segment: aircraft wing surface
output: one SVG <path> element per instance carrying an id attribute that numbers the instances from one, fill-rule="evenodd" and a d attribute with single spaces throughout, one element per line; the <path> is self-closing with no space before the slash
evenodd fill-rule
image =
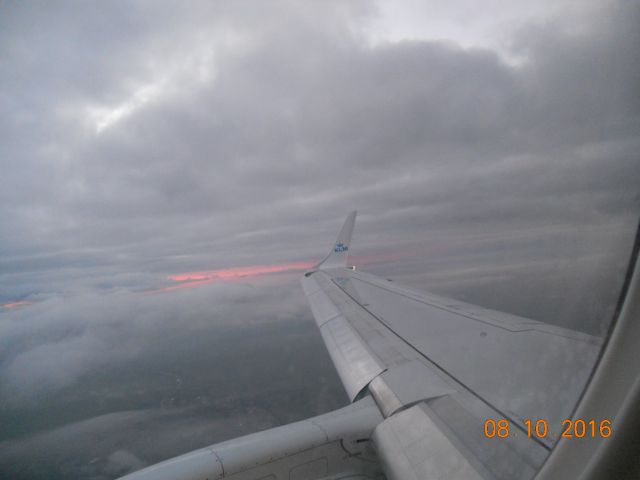
<path id="1" fill-rule="evenodd" d="M 535 475 L 561 433 L 562 421 L 570 417 L 599 353 L 601 340 L 585 334 L 533 320 L 502 313 L 431 294 L 422 293 L 347 266 L 356 213 L 350 213 L 329 254 L 300 280 L 325 344 L 352 404 L 342 409 L 302 421 L 212 445 L 127 475 L 127 480 L 176 479 L 190 480 L 369 479 L 415 480 L 428 479 L 530 479 Z M 549 429 L 542 435 L 532 435 L 526 423 L 542 420 Z"/>
<path id="2" fill-rule="evenodd" d="M 373 441 L 386 473 L 391 478 L 532 478 L 561 432 L 562 420 L 568 418 L 585 385 L 600 349 L 601 340 L 583 333 L 487 309 L 431 294 L 422 293 L 347 267 L 343 252 L 348 251 L 350 240 L 342 235 L 333 251 L 344 258 L 343 266 L 337 266 L 332 253 L 312 271 L 305 274 L 302 284 L 318 326 L 351 401 L 372 394 L 385 419 L 374 431 Z M 508 438 L 487 438 L 483 426 L 487 419 L 507 419 L 510 429 Z M 549 432 L 545 438 L 529 437 L 524 423 L 526 419 L 547 421 Z M 353 232 L 353 213 L 347 220 L 343 231 Z"/>

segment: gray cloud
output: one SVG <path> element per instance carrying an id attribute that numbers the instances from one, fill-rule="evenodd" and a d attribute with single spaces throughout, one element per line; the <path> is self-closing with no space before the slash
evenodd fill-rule
<path id="1" fill-rule="evenodd" d="M 4 313 L 0 327 L 0 419 L 4 433 L 0 441 L 0 473 L 13 478 L 114 478 L 136 468 L 227 438 L 306 418 L 342 406 L 347 399 L 302 296 L 294 288 L 297 275 L 266 278 L 253 283 L 221 283 L 163 293 L 87 292 L 49 298 L 32 306 Z M 47 452 L 31 462 L 35 451 Z"/>
<path id="2" fill-rule="evenodd" d="M 213 266 L 229 256 L 254 257 L 257 246 L 263 260 L 286 257 L 316 255 L 319 244 L 305 250 L 292 242 L 292 231 L 308 238 L 312 225 L 324 226 L 354 205 L 377 215 L 411 209 L 429 230 L 478 218 L 491 228 L 517 219 L 516 228 L 533 220 L 599 222 L 606 217 L 636 213 L 638 172 L 636 124 L 638 113 L 635 7 L 623 4 L 609 5 L 584 33 L 565 32 L 561 20 L 521 28 L 512 48 L 525 60 L 514 67 L 490 50 L 461 48 L 449 43 L 405 42 L 370 48 L 351 35 L 343 8 L 283 8 L 276 16 L 256 5 L 246 13 L 223 3 L 219 8 L 203 5 L 186 12 L 165 4 L 153 9 L 109 7 L 79 9 L 75 14 L 55 7 L 55 22 L 41 12 L 15 11 L 5 32 L 3 56 L 13 68 L 2 77 L 7 111 L 4 139 L 3 263 L 8 271 L 76 266 L 87 271 L 117 264 L 119 269 L 174 268 L 176 256 Z M 89 112 L 95 105 L 115 110 L 130 101 L 133 110 L 97 135 Z M 159 90 L 136 106 L 136 93 L 147 87 Z M 409 240 L 428 234 L 422 227 L 406 234 Z M 192 79 L 199 70 L 211 70 L 201 81 Z M 369 14 L 363 8 L 350 13 Z"/>
<path id="3" fill-rule="evenodd" d="M 51 392 L 75 383 L 84 374 L 109 365 L 124 365 L 136 361 L 166 345 L 166 337 L 196 335 L 223 335 L 231 329 L 251 329 L 264 324 L 272 325 L 309 316 L 302 297 L 291 289 L 298 286 L 294 278 L 288 277 L 288 282 L 259 282 L 260 289 L 243 283 L 230 284 L 218 283 L 194 289 L 184 289 L 167 293 L 121 292 L 96 293 L 92 291 L 48 298 L 29 307 L 4 313 L 0 325 L 0 395 L 5 403 L 19 403 L 38 396 L 43 392 Z"/>
<path id="4" fill-rule="evenodd" d="M 144 399 L 165 392 L 156 383 L 175 361 L 209 387 L 224 377 L 209 378 L 198 364 L 231 360 L 221 338 L 232 338 L 250 352 L 265 320 L 281 337 L 258 342 L 265 359 L 293 337 L 320 348 L 303 298 L 292 276 L 274 283 L 221 284 L 154 295 L 141 293 L 167 285 L 167 274 L 189 271 L 320 259 L 346 211 L 360 209 L 353 252 L 374 272 L 472 302 L 594 333 L 606 332 L 640 211 L 640 110 L 639 5 L 606 0 L 537 9 L 511 7 L 498 45 L 472 38 L 492 17 L 478 12 L 468 36 L 445 35 L 448 23 L 432 23 L 435 34 L 402 37 L 393 23 L 388 42 L 379 24 L 385 11 L 368 2 L 191 2 L 188 8 L 174 2 L 82 4 L 3 4 L 0 28 L 0 303 L 26 299 L 37 303 L 17 310 L 0 309 L 0 392 L 5 418 L 10 422 L 17 404 L 27 402 L 22 419 L 45 407 L 101 390 L 91 380 L 110 385 L 104 410 L 81 407 L 75 417 L 11 428 L 16 437 L 110 413 L 159 407 Z M 319 403 L 299 414 L 316 413 L 339 403 L 329 399 L 337 383 L 330 364 L 315 370 L 323 385 L 306 385 L 300 369 L 291 373 L 309 394 L 323 388 Z M 98 464 L 107 475 L 156 458 L 110 445 Z M 155 374 L 136 404 L 114 386 L 116 377 L 133 391 L 143 375 L 126 377 L 137 363 Z M 214 342 L 227 356 L 213 358 L 198 337 Z M 277 358 L 285 370 L 305 355 Z M 269 425 L 291 418 L 267 416 Z M 192 399 L 216 396 L 194 391 Z M 247 393 L 242 381 L 231 390 Z M 462 1 L 455 14 L 469 10 Z M 163 361 L 163 347 L 173 352 Z"/>

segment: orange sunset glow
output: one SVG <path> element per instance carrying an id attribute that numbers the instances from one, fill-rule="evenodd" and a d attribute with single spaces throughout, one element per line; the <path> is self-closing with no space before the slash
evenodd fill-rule
<path id="1" fill-rule="evenodd" d="M 16 302 L 12 302 L 1 304 L 0 307 L 1 307 L 5 309 L 13 309 L 30 305 L 36 303 L 33 301 L 14 301 Z"/>
<path id="2" fill-rule="evenodd" d="M 153 291 L 161 291 L 165 292 L 185 288 L 191 288 L 213 283 L 217 281 L 232 281 L 270 274 L 307 270 L 313 267 L 314 263 L 308 262 L 294 262 L 285 264 L 271 265 L 258 265 L 212 270 L 187 272 L 170 275 L 166 278 L 176 283 Z"/>

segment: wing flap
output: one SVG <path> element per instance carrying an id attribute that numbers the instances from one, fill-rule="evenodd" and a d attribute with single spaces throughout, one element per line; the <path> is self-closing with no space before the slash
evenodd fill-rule
<path id="1" fill-rule="evenodd" d="M 417 360 L 413 360 L 384 372 L 370 383 L 369 389 L 380 407 L 382 407 L 384 416 L 388 417 L 400 409 L 427 399 L 435 398 L 456 393 L 456 389 L 445 381 L 433 371 Z"/>
<path id="2" fill-rule="evenodd" d="M 450 479 L 482 480 L 483 478 L 469 461 L 443 433 L 425 412 L 422 405 L 416 405 L 387 419 L 376 427 L 373 434 L 373 441 L 386 474 L 392 480 Z"/>

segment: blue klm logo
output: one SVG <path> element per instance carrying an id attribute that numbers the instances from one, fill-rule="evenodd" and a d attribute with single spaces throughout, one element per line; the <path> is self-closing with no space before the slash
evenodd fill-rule
<path id="1" fill-rule="evenodd" d="M 334 248 L 334 252 L 343 252 L 348 251 L 348 246 L 342 243 L 337 243 Z"/>

